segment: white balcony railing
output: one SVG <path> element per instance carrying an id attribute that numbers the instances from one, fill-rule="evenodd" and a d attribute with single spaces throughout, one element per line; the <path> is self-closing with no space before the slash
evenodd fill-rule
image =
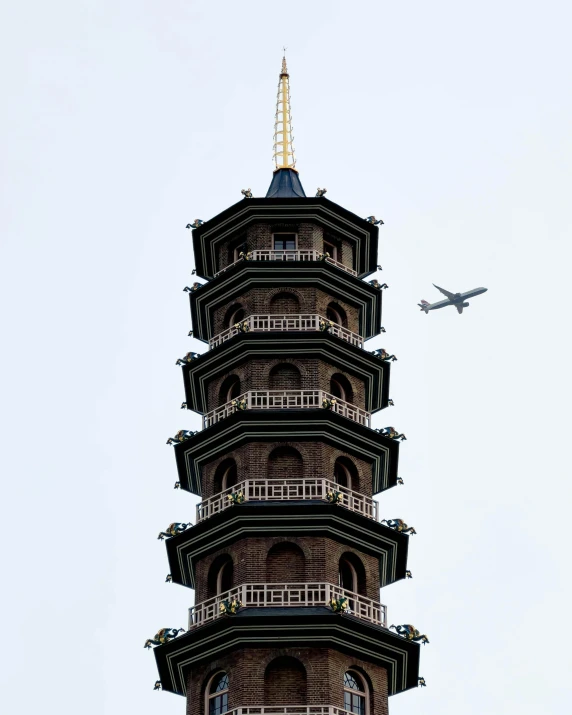
<path id="1" fill-rule="evenodd" d="M 223 715 L 353 715 L 350 712 L 338 707 L 325 705 L 312 705 L 308 706 L 302 705 L 284 705 L 280 706 L 252 706 L 235 708 L 222 714 Z"/>
<path id="2" fill-rule="evenodd" d="M 189 630 L 223 616 L 221 612 L 221 604 L 226 601 L 239 600 L 244 607 L 262 608 L 267 607 L 281 608 L 285 607 L 328 606 L 332 599 L 348 598 L 348 609 L 346 613 L 380 626 L 387 627 L 387 606 L 363 596 L 328 583 L 294 583 L 266 584 L 243 584 L 196 605 L 189 609 Z"/>
<path id="3" fill-rule="evenodd" d="M 238 263 L 246 260 L 259 261 L 325 261 L 334 265 L 344 271 L 356 277 L 358 272 L 336 260 L 330 257 L 324 259 L 323 254 L 316 250 L 311 249 L 289 250 L 276 250 L 266 249 L 264 250 L 255 250 L 248 252 L 249 259 L 242 258 L 242 257 L 215 273 L 215 277 L 227 270 Z"/>
<path id="4" fill-rule="evenodd" d="M 371 427 L 371 414 L 354 405 L 321 390 L 262 390 L 258 391 L 248 391 L 218 408 L 210 411 L 203 416 L 203 424 L 206 429 L 240 409 L 314 409 L 323 408 L 325 401 L 335 400 L 331 405 L 331 410 L 367 427 Z"/>
<path id="5" fill-rule="evenodd" d="M 359 335 L 317 314 L 291 314 L 266 315 L 256 314 L 246 318 L 230 328 L 209 339 L 209 345 L 211 349 L 225 342 L 240 332 L 271 332 L 294 331 L 322 331 L 321 325 L 327 325 L 330 333 L 358 347 L 363 348 L 364 339 Z"/>
<path id="6" fill-rule="evenodd" d="M 314 478 L 288 478 L 284 479 L 247 479 L 205 500 L 197 505 L 197 523 L 234 505 L 228 496 L 241 491 L 246 501 L 257 501 L 320 500 L 327 501 L 327 493 L 336 491 L 342 493 L 342 506 L 359 513 L 373 520 L 378 520 L 378 503 L 370 497 L 351 490 L 328 479 Z"/>

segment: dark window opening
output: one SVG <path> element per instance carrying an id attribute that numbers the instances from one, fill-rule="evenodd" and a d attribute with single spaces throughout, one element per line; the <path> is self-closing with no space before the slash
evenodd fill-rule
<path id="1" fill-rule="evenodd" d="M 209 692 L 209 715 L 220 715 L 228 711 L 228 699 L 229 679 L 227 673 L 219 673 L 213 678 Z"/>
<path id="2" fill-rule="evenodd" d="M 344 709 L 349 712 L 359 715 L 366 715 L 366 695 L 364 687 L 355 674 L 349 671 L 344 674 Z"/>
<path id="3" fill-rule="evenodd" d="M 274 234 L 273 239 L 274 243 L 273 250 L 296 250 L 296 234 L 292 233 L 291 234 L 285 233 L 280 234 Z"/>
<path id="4" fill-rule="evenodd" d="M 337 249 L 335 245 L 326 241 L 324 241 L 323 246 L 323 251 L 324 253 L 328 253 L 330 257 L 334 260 L 337 260 Z"/>

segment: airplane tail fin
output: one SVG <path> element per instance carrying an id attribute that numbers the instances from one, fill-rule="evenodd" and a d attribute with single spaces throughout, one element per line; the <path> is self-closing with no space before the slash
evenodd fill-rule
<path id="1" fill-rule="evenodd" d="M 428 315 L 430 303 L 422 299 L 421 300 L 421 301 L 418 305 L 421 309 L 423 311 Z"/>

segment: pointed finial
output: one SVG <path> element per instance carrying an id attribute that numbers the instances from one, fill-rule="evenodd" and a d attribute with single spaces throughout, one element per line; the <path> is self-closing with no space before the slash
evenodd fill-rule
<path id="1" fill-rule="evenodd" d="M 278 86 L 277 103 L 275 123 L 274 142 L 274 158 L 277 169 L 295 169 L 295 158 L 293 144 L 291 108 L 290 103 L 289 76 L 287 68 L 285 52 L 287 48 L 283 48 L 284 52 Z"/>
<path id="2" fill-rule="evenodd" d="M 282 61 L 282 64 L 281 75 L 288 75 L 288 73 L 286 59 L 285 53 L 287 48 L 285 46 L 283 49 L 284 53 Z"/>

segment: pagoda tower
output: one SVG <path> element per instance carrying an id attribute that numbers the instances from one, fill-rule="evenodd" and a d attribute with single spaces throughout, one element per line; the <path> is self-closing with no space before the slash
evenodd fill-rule
<path id="1" fill-rule="evenodd" d="M 189 353 L 181 360 L 186 408 L 203 414 L 203 428 L 197 432 L 179 432 L 173 439 L 180 488 L 200 497 L 194 525 L 173 524 L 164 532 L 172 582 L 194 590 L 194 606 L 189 609 L 188 630 L 181 635 L 164 628 L 153 641 L 162 689 L 187 697 L 187 715 L 306 715 L 386 715 L 389 696 L 418 686 L 419 634 L 403 626 L 390 631 L 386 607 L 380 601 L 380 589 L 406 577 L 409 534 L 400 520 L 382 523 L 374 495 L 398 484 L 399 436 L 392 428 L 373 430 L 371 414 L 388 407 L 391 358 L 385 351 L 367 352 L 363 342 L 381 333 L 382 291 L 378 281 L 364 280 L 377 269 L 379 222 L 362 218 L 324 197 L 325 190 L 307 198 L 295 166 L 287 66 L 284 59 L 279 79 L 274 150 L 276 167 L 266 197 L 256 198 L 246 189 L 243 199 L 210 220 L 191 224 L 197 275 L 206 280 L 188 289 L 194 336 L 209 346 L 202 354 Z"/>

